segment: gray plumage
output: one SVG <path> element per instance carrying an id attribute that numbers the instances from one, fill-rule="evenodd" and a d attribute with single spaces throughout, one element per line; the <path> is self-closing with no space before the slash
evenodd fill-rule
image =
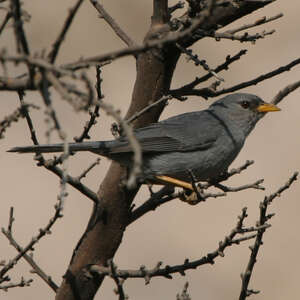
<path id="1" fill-rule="evenodd" d="M 214 178 L 225 172 L 241 150 L 248 135 L 265 112 L 280 110 L 275 106 L 268 104 L 255 95 L 238 93 L 227 96 L 215 102 L 206 110 L 181 114 L 162 121 L 134 131 L 143 153 L 143 177 L 152 179 L 157 175 L 165 175 L 190 182 L 190 171 L 192 171 L 198 181 Z M 90 151 L 110 158 L 129 168 L 132 164 L 132 148 L 125 136 L 116 140 L 78 143 L 69 143 L 70 152 L 83 151 Z M 27 152 L 46 153 L 63 151 L 63 144 L 44 145 L 12 148 L 9 152 L 29 153 Z M 259 110 L 264 106 L 269 106 L 268 110 Z"/>

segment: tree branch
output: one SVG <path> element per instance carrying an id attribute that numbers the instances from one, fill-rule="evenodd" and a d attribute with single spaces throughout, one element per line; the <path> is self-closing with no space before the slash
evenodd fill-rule
<path id="1" fill-rule="evenodd" d="M 64 40 L 69 29 L 76 14 L 80 7 L 83 2 L 83 0 L 77 0 L 77 3 L 70 9 L 69 10 L 69 14 L 65 21 L 62 29 L 55 42 L 53 43 L 51 52 L 48 55 L 49 62 L 52 64 L 54 63 L 56 59 L 60 48 L 62 43 Z"/>
<path id="2" fill-rule="evenodd" d="M 171 90 L 170 93 L 172 95 L 177 95 L 184 94 L 186 90 L 187 91 L 191 90 L 192 89 L 199 84 L 206 81 L 212 77 L 213 75 L 210 73 L 207 74 L 199 78 L 198 77 L 192 82 L 178 89 Z M 235 55 L 231 57 L 230 55 L 227 56 L 225 62 L 220 65 L 211 71 L 218 73 L 224 70 L 228 70 L 229 65 L 236 61 L 238 61 L 241 57 L 247 53 L 247 49 L 242 49 Z"/>
<path id="3" fill-rule="evenodd" d="M 206 264 L 214 264 L 217 257 L 223 257 L 225 249 L 231 246 L 240 242 L 248 240 L 254 238 L 257 234 L 246 237 L 244 237 L 237 242 L 233 239 L 239 234 L 244 234 L 242 229 L 244 220 L 247 217 L 246 208 L 244 208 L 241 215 L 238 217 L 238 221 L 236 226 L 232 230 L 229 235 L 225 237 L 223 241 L 219 242 L 219 246 L 216 250 L 209 253 L 198 260 L 190 261 L 186 259 L 183 264 L 171 266 L 168 265 L 161 269 L 162 262 L 160 262 L 152 269 L 147 270 L 145 266 L 141 266 L 139 270 L 116 270 L 116 275 L 120 278 L 144 278 L 147 285 L 152 277 L 164 277 L 169 279 L 173 278 L 171 274 L 178 273 L 184 276 L 185 275 L 185 271 L 198 268 L 200 266 Z M 100 275 L 110 275 L 110 268 L 97 265 L 93 265 L 88 268 L 87 272 L 96 273 Z"/>
<path id="4" fill-rule="evenodd" d="M 291 69 L 299 64 L 300 64 L 300 58 L 298 58 L 293 61 L 285 65 L 273 70 L 272 71 L 259 76 L 251 80 L 247 81 L 241 83 L 225 89 L 222 89 L 218 91 L 213 91 L 210 89 L 205 88 L 203 89 L 192 89 L 194 88 L 189 89 L 190 86 L 192 87 L 193 85 L 188 85 L 182 88 L 176 90 L 170 91 L 171 94 L 175 96 L 183 96 L 194 95 L 206 97 L 216 97 L 225 94 L 237 91 L 253 85 L 255 85 L 263 81 L 271 78 L 275 76 L 284 72 L 290 71 Z"/>
<path id="5" fill-rule="evenodd" d="M 101 4 L 96 0 L 90 0 L 91 3 L 96 9 L 99 13 L 99 16 L 105 20 L 110 26 L 119 38 L 129 47 L 135 45 L 135 43 L 124 31 L 117 23 L 107 12 Z"/>
<path id="6" fill-rule="evenodd" d="M 160 25 L 167 23 L 169 20 L 170 14 L 169 16 L 168 1 L 166 0 L 153 0 L 153 9 L 152 24 L 155 25 L 162 24 Z"/>
<path id="7" fill-rule="evenodd" d="M 234 29 L 228 30 L 224 32 L 226 33 L 235 34 L 235 33 L 252 28 L 260 25 L 265 24 L 269 22 L 271 22 L 280 18 L 283 17 L 283 13 L 280 13 L 276 15 L 268 18 L 265 16 L 259 19 L 252 23 L 243 25 Z"/>
<path id="8" fill-rule="evenodd" d="M 42 278 L 42 280 L 46 282 L 54 292 L 56 292 L 58 288 L 58 287 L 54 281 L 52 280 L 51 276 L 47 275 L 37 264 L 34 260 L 32 256 L 25 253 L 24 252 L 24 250 L 17 242 L 13 237 L 12 232 L 12 226 L 11 228 L 12 223 L 10 221 L 9 227 L 6 233 L 4 233 L 10 243 L 19 253 L 24 253 L 23 256 L 22 256 L 28 263 L 33 269 L 36 274 L 40 277 Z M 12 207 L 11 210 L 12 212 Z"/>
<path id="9" fill-rule="evenodd" d="M 18 52 L 24 53 L 25 54 L 29 56 L 30 52 L 25 32 L 23 26 L 23 22 L 21 16 L 21 4 L 19 0 L 11 0 L 11 10 L 14 21 L 14 24 L 15 36 L 17 40 L 17 46 Z"/>
<path id="10" fill-rule="evenodd" d="M 253 246 L 250 247 L 251 254 L 249 260 L 248 264 L 245 271 L 241 276 L 242 280 L 242 286 L 239 298 L 239 300 L 245 300 L 249 295 L 253 294 L 253 291 L 248 289 L 248 286 L 253 272 L 254 266 L 256 262 L 259 249 L 262 244 L 262 239 L 266 228 L 261 228 L 263 229 L 259 229 Z M 289 179 L 286 184 L 281 187 L 274 193 L 269 196 L 266 196 L 260 204 L 260 216 L 257 226 L 262 226 L 267 224 L 266 222 L 274 215 L 267 215 L 267 209 L 274 199 L 281 196 L 281 195 L 285 190 L 289 189 L 292 184 L 297 180 L 298 172 L 295 172 Z"/>

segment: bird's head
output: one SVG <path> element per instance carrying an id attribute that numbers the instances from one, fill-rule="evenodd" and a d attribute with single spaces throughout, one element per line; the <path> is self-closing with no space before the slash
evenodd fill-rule
<path id="1" fill-rule="evenodd" d="M 259 97 L 255 95 L 251 94 L 243 93 L 236 93 L 224 97 L 215 102 L 211 105 L 209 109 L 213 111 L 217 115 L 222 118 L 222 120 L 226 122 L 230 122 L 236 124 L 240 128 L 248 135 L 255 125 L 258 120 L 260 119 L 268 112 L 280 111 L 280 108 L 273 104 L 265 102 Z"/>

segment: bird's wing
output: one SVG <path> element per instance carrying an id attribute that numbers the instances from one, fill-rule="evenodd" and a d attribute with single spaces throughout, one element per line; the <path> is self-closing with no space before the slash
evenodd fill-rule
<path id="1" fill-rule="evenodd" d="M 219 135 L 219 128 L 216 124 L 216 119 L 212 120 L 210 115 L 204 111 L 200 112 L 196 112 L 188 113 L 173 117 L 164 121 L 152 124 L 148 126 L 135 131 L 135 135 L 141 147 L 143 153 L 150 152 L 171 152 L 175 151 L 180 152 L 209 149 L 214 143 Z M 109 151 L 111 153 L 117 153 L 132 152 L 132 149 L 126 138 L 120 138 Z"/>

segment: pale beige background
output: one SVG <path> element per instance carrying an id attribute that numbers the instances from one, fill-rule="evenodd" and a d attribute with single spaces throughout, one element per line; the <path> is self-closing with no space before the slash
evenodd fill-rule
<path id="1" fill-rule="evenodd" d="M 121 268 L 137 268 L 142 264 L 151 267 L 161 260 L 167 264 L 181 263 L 186 258 L 195 259 L 213 250 L 235 224 L 243 206 L 247 206 L 249 210 L 249 224 L 257 219 L 259 203 L 265 195 L 272 192 L 282 185 L 295 170 L 299 170 L 300 160 L 299 122 L 300 114 L 299 91 L 295 91 L 281 103 L 282 112 L 267 115 L 248 139 L 245 147 L 232 166 L 237 167 L 247 159 L 254 159 L 256 163 L 245 173 L 233 179 L 230 183 L 234 185 L 249 183 L 259 178 L 265 178 L 266 191 L 248 191 L 232 194 L 222 199 L 212 199 L 193 208 L 176 200 L 151 213 L 128 228 L 125 233 L 123 242 L 115 258 L 116 264 Z M 24 120 L 8 129 L 5 140 L 1 140 L 0 164 L 1 176 L 0 226 L 7 226 L 9 207 L 14 205 L 16 220 L 14 224 L 15 237 L 24 246 L 40 227 L 44 226 L 53 213 L 53 209 L 59 189 L 58 178 L 42 168 L 36 167 L 31 155 L 21 156 L 4 152 L 12 146 L 30 144 L 28 129 Z M 251 22 L 264 15 L 270 16 L 283 11 L 285 17 L 264 27 L 268 29 L 275 28 L 277 32 L 254 45 L 228 41 L 216 43 L 212 40 L 203 40 L 194 48 L 202 59 L 206 59 L 211 68 L 224 61 L 225 55 L 237 53 L 243 47 L 250 51 L 241 61 L 232 65 L 229 72 L 221 73 L 226 80 L 224 87 L 249 79 L 287 63 L 300 56 L 299 15 L 300 3 L 296 1 L 278 1 L 232 25 Z M 273 204 L 270 211 L 277 213 L 272 221 L 273 227 L 266 233 L 250 287 L 261 290 L 261 294 L 252 296 L 252 299 L 297 299 L 299 294 L 299 253 L 300 249 L 299 230 L 299 198 L 300 186 L 297 181 L 294 186 Z M 189 280 L 192 299 L 237 299 L 240 289 L 240 273 L 244 271 L 249 255 L 248 245 L 227 249 L 224 258 L 217 258 L 215 266 L 205 266 L 196 271 L 188 271 L 186 277 L 175 275 L 175 280 L 153 278 L 150 285 L 145 286 L 143 280 L 128 280 L 125 284 L 125 290 L 131 299 L 175 299 L 176 293 L 180 292 L 185 282 Z M 44 238 L 36 247 L 35 258 L 40 265 L 58 284 L 69 262 L 73 248 L 84 230 L 92 207 L 91 202 L 69 186 L 63 218 L 53 227 L 53 234 Z M 79 13 L 63 46 L 58 62 L 70 62 L 81 57 L 104 53 L 124 46 L 103 21 L 97 18 L 97 13 L 87 0 Z M 25 1 L 25 7 L 33 16 L 26 29 L 33 51 L 49 50 L 63 23 L 67 10 L 75 1 L 51 1 L 31 0 Z M 105 100 L 111 102 L 125 114 L 135 77 L 135 66 L 133 58 L 123 58 L 103 70 Z M 151 13 L 151 1 L 103 1 L 106 8 L 135 40 L 141 41 L 149 25 Z M 0 299 L 52 299 L 55 295 L 39 278 L 29 272 L 30 268 L 22 260 L 11 274 L 14 282 L 22 276 L 36 279 L 30 288 L 15 289 L 0 295 Z M 300 79 L 300 66 L 275 78 L 245 90 L 259 95 L 268 102 L 284 86 Z M 74 115 L 73 111 L 53 93 L 59 116 L 70 140 L 79 133 L 86 119 L 85 115 Z M 175 74 L 173 88 L 192 80 L 196 75 L 203 74 L 201 69 L 182 59 Z M 207 105 L 202 99 L 192 98 L 184 103 L 171 103 L 164 112 L 162 118 L 186 111 L 201 109 Z M 84 153 L 70 159 L 70 173 L 75 176 L 95 159 L 95 155 Z M 13 93 L 1 93 L 0 120 L 18 106 L 17 94 Z M 104 158 L 100 166 L 92 171 L 85 183 L 96 191 L 110 162 Z M 93 139 L 111 138 L 110 129 L 111 120 L 104 116 L 91 133 Z M 114 284 L 107 278 L 96 299 L 117 299 L 112 291 Z M 1 234 L 0 239 L 1 259 L 11 259 L 16 253 Z M 41 142 L 45 142 L 44 131 L 46 127 L 40 113 L 32 113 Z M 0 38 L 0 48 L 14 49 L 11 27 Z M 36 93 L 27 93 L 26 101 L 38 104 L 42 101 Z M 147 194 L 141 192 L 136 204 L 145 200 Z M 56 141 L 57 137 L 53 136 L 51 141 Z"/>

